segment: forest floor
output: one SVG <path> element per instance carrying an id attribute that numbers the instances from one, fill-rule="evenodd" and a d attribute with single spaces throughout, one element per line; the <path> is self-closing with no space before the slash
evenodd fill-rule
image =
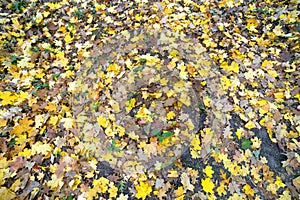
<path id="1" fill-rule="evenodd" d="M 4 0 L 0 4 L 0 64 L 0 199 L 62 199 L 66 200 L 79 199 L 241 199 L 300 199 L 300 75 L 299 38 L 300 32 L 299 1 L 224 0 L 220 1 L 174 0 L 153 1 L 145 0 L 126 1 L 92 0 L 35 1 L 17 0 L 12 2 Z"/>

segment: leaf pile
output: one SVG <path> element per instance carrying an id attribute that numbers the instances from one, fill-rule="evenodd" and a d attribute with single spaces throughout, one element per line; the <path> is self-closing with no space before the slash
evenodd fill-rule
<path id="1" fill-rule="evenodd" d="M 158 2 L 144 0 L 126 1 L 78 0 L 46 1 L 19 1 L 1 1 L 0 24 L 0 89 L 0 194 L 2 199 L 110 199 L 298 199 L 300 190 L 300 164 L 299 149 L 300 117 L 299 33 L 300 27 L 298 1 L 223 0 L 219 1 L 166 0 Z M 177 158 L 168 164 L 157 158 Z M 186 141 L 178 139 L 190 130 Z M 136 151 L 131 158 L 130 151 Z M 128 38 L 121 41 L 118 37 Z"/>

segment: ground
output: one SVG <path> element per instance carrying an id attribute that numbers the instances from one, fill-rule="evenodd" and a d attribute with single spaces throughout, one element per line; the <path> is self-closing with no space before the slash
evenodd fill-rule
<path id="1" fill-rule="evenodd" d="M 299 199 L 300 185 L 300 158 L 299 154 L 300 112 L 299 36 L 300 26 L 298 15 L 299 1 L 267 1 L 249 0 L 197 1 L 190 0 L 154 1 L 143 0 L 127 1 L 90 0 L 36 1 L 1 1 L 0 28 L 0 88 L 0 199 L 119 199 Z"/>

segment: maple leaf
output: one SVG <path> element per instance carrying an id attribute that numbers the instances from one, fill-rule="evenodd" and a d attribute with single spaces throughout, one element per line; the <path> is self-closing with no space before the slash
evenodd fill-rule
<path id="1" fill-rule="evenodd" d="M 109 195 L 109 197 L 110 199 L 118 197 L 117 196 L 118 188 L 116 186 L 112 185 L 109 189 L 108 191 Z"/>
<path id="2" fill-rule="evenodd" d="M 212 166 L 206 166 L 204 170 L 202 171 L 210 178 L 212 178 L 212 176 L 214 173 L 213 168 L 212 170 Z"/>
<path id="3" fill-rule="evenodd" d="M 69 130 L 74 127 L 75 123 L 75 120 L 72 118 L 63 118 L 59 121 L 62 122 L 64 127 L 68 130 Z"/>
<path id="4" fill-rule="evenodd" d="M 127 195 L 121 194 L 115 199 L 118 200 L 128 200 L 129 196 Z"/>
<path id="5" fill-rule="evenodd" d="M 167 113 L 167 120 L 171 120 L 174 119 L 175 116 L 176 118 L 176 114 L 173 112 L 175 111 L 171 111 Z"/>
<path id="6" fill-rule="evenodd" d="M 7 91 L 2 92 L 1 90 L 0 95 L 0 99 L 2 99 L 2 106 L 13 104 L 17 99 L 18 98 L 16 94 L 8 91 Z"/>
<path id="7" fill-rule="evenodd" d="M 100 177 L 99 179 L 93 180 L 93 186 L 95 190 L 101 193 L 105 193 L 108 189 L 109 180 L 104 177 Z"/>
<path id="8" fill-rule="evenodd" d="M 243 190 L 245 193 L 246 194 L 252 196 L 254 196 L 254 190 L 252 189 L 250 185 L 247 184 L 243 186 Z"/>
<path id="9" fill-rule="evenodd" d="M 187 173 L 183 173 L 180 177 L 181 178 L 181 182 L 186 192 L 186 190 L 194 191 L 194 184 L 193 186 L 190 182 L 190 179 Z"/>
<path id="10" fill-rule="evenodd" d="M 1 198 L 6 200 L 10 200 L 15 199 L 16 195 L 14 192 L 9 189 L 5 187 L 1 187 L 0 190 Z"/>
<path id="11" fill-rule="evenodd" d="M 213 194 L 214 192 L 213 190 L 215 185 L 214 184 L 210 178 L 205 178 L 207 179 L 203 179 L 201 180 L 201 184 L 202 186 L 204 191 L 208 193 Z"/>
<path id="12" fill-rule="evenodd" d="M 144 182 L 140 182 L 140 184 L 135 187 L 137 191 L 137 194 L 136 192 L 135 197 L 140 199 L 140 198 L 144 200 L 145 200 L 148 195 L 152 192 L 152 188 L 148 183 Z"/>

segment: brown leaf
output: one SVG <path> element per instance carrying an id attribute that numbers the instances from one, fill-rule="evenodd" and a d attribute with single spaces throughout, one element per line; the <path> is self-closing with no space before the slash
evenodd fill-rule
<path id="1" fill-rule="evenodd" d="M 22 157 L 17 157 L 15 161 L 11 162 L 9 162 L 10 170 L 11 172 L 16 171 L 20 168 L 23 167 L 24 163 L 26 162 L 26 158 Z"/>

